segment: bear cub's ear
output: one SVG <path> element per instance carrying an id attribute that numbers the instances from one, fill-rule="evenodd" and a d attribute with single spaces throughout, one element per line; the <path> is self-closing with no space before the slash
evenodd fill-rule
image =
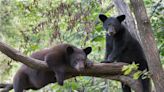
<path id="1" fill-rule="evenodd" d="M 126 16 L 125 15 L 121 15 L 116 17 L 119 21 L 120 23 L 124 20 Z"/>
<path id="2" fill-rule="evenodd" d="M 82 50 L 86 53 L 87 56 L 90 52 L 91 54 L 92 48 L 91 47 L 88 47 Z"/>
<path id="3" fill-rule="evenodd" d="M 107 18 L 107 16 L 103 14 L 99 14 L 99 18 L 102 22 L 106 22 L 105 21 Z"/>
<path id="4" fill-rule="evenodd" d="M 74 51 L 73 47 L 69 46 L 69 48 L 68 46 L 66 50 L 68 54 L 72 54 Z"/>

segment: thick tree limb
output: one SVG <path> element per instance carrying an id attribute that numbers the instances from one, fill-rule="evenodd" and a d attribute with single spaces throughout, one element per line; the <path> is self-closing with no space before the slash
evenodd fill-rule
<path id="1" fill-rule="evenodd" d="M 32 68 L 37 69 L 35 68 L 40 69 L 47 69 L 48 68 L 46 63 L 45 63 L 42 61 L 28 57 L 26 57 L 26 56 L 22 54 L 18 51 L 16 49 L 12 48 L 6 44 L 4 44 L 4 43 L 0 41 L 0 51 L 9 57 L 16 61 L 18 61 Z"/>
<path id="2" fill-rule="evenodd" d="M 128 76 L 123 76 L 122 73 L 122 68 L 124 65 L 128 65 L 125 63 L 95 63 L 97 64 L 93 64 L 93 66 L 85 69 L 84 71 L 79 72 L 71 68 L 65 69 L 67 70 L 66 73 L 66 79 L 71 78 L 77 76 L 91 76 L 104 78 L 108 79 L 117 80 L 125 83 L 131 87 L 131 88 L 137 92 L 142 92 L 141 89 L 142 89 L 141 86 L 140 82 L 138 80 L 134 80 L 134 79 Z M 47 65 L 44 61 L 42 61 L 32 58 L 26 56 L 21 54 L 20 52 L 1 42 L 0 43 L 0 51 L 5 54 L 9 57 L 13 59 L 14 60 L 18 61 L 34 69 L 49 70 L 48 66 Z"/>

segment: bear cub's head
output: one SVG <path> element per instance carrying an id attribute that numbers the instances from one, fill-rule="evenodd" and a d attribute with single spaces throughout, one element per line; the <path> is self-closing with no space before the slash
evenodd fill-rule
<path id="1" fill-rule="evenodd" d="M 46 61 L 48 66 L 55 74 L 56 79 L 59 85 L 63 85 L 64 83 L 65 76 L 66 70 L 66 69 L 71 68 L 73 68 L 75 70 L 80 71 L 84 70 L 88 63 L 86 62 L 89 61 L 87 57 L 88 54 L 91 53 L 92 49 L 91 47 L 88 47 L 84 49 L 78 48 L 75 46 L 68 44 L 61 44 L 59 45 L 58 45 L 48 49 L 48 53 L 49 52 L 45 57 L 45 61 Z"/>
<path id="2" fill-rule="evenodd" d="M 108 34 L 112 36 L 118 33 L 122 28 L 121 22 L 125 19 L 125 15 L 121 15 L 116 17 L 110 17 L 108 18 L 107 16 L 103 14 L 99 14 L 99 19 L 103 22 L 103 26 L 105 30 L 106 30 Z"/>
<path id="3" fill-rule="evenodd" d="M 68 55 L 69 60 L 68 58 L 71 67 L 77 69 L 75 70 L 80 71 L 84 70 L 85 66 L 87 62 L 87 56 L 90 52 L 91 54 L 92 48 L 91 47 L 87 47 L 84 49 L 80 49 L 75 47 L 69 46 L 66 48 L 66 51 Z"/>

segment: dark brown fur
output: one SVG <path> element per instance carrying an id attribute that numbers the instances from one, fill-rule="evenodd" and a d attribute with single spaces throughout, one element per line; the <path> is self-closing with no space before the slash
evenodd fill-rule
<path id="1" fill-rule="evenodd" d="M 14 89 L 15 92 L 23 92 L 23 90 L 32 89 L 39 89 L 45 86 L 50 83 L 53 83 L 57 81 L 60 85 L 63 85 L 63 83 L 65 75 L 65 67 L 70 67 L 74 68 L 79 71 L 84 69 L 85 63 L 86 59 L 87 61 L 87 56 L 91 51 L 91 47 L 89 47 L 85 49 L 80 49 L 74 46 L 67 44 L 60 44 L 62 45 L 58 45 L 51 48 L 41 50 L 32 54 L 31 57 L 44 61 L 46 61 L 50 69 L 50 71 L 46 71 L 33 69 L 25 65 L 22 65 L 20 69 L 19 69 L 14 77 L 13 85 Z"/>

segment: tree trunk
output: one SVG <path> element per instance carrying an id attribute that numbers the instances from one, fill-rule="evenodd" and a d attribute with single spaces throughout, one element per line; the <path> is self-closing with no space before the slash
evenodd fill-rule
<path id="1" fill-rule="evenodd" d="M 164 92 L 164 74 L 160 60 L 159 55 L 159 54 L 156 44 L 155 39 L 152 32 L 150 21 L 147 15 L 143 0 L 130 0 L 133 10 L 134 10 L 134 14 L 136 19 L 139 32 L 140 36 L 142 43 L 141 41 L 145 55 L 148 62 L 149 69 L 151 74 L 151 77 L 154 83 L 156 91 L 159 92 Z"/>

